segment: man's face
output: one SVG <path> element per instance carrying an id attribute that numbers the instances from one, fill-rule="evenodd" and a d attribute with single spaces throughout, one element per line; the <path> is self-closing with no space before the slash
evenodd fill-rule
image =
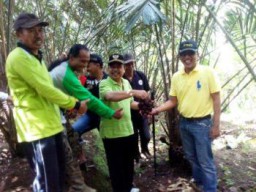
<path id="1" fill-rule="evenodd" d="M 90 58 L 90 52 L 86 50 L 82 49 L 79 51 L 79 55 L 75 57 L 71 55 L 69 61 L 70 64 L 73 69 L 78 72 L 83 72 L 84 70 L 87 66 L 89 62 Z"/>
<path id="2" fill-rule="evenodd" d="M 133 72 L 134 68 L 134 62 L 129 62 L 131 63 L 128 63 L 124 65 L 126 75 L 127 74 L 131 74 Z"/>
<path id="3" fill-rule="evenodd" d="M 192 71 L 195 67 L 197 63 L 198 57 L 198 56 L 197 52 L 191 51 L 186 51 L 181 53 L 180 52 L 179 57 L 185 68 L 185 71 L 188 72 Z"/>
<path id="4" fill-rule="evenodd" d="M 37 54 L 37 52 L 41 47 L 44 42 L 44 28 L 41 26 L 36 26 L 34 27 L 25 29 L 21 29 L 17 31 L 17 36 L 20 41 L 21 42 L 29 48 L 32 52 Z"/>
<path id="5" fill-rule="evenodd" d="M 87 71 L 91 76 L 96 77 L 96 76 L 101 68 L 100 69 L 100 64 L 98 63 L 93 62 L 89 62 L 88 66 L 87 67 Z"/>
<path id="6" fill-rule="evenodd" d="M 124 73 L 124 68 L 123 64 L 122 64 L 118 62 L 114 62 L 116 63 L 111 63 L 108 68 L 109 75 L 113 80 L 118 82 L 119 81 L 120 81 Z"/>

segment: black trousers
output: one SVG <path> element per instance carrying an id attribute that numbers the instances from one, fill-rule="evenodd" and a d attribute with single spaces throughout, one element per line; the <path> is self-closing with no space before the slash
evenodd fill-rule
<path id="1" fill-rule="evenodd" d="M 132 136 L 118 138 L 108 139 L 103 139 L 104 146 L 105 148 L 108 166 L 113 192 L 130 192 L 130 191 L 132 187 L 134 171 L 134 154 L 135 156 L 134 150 L 135 142 L 134 135 L 130 135 Z"/>
<path id="2" fill-rule="evenodd" d="M 140 136 L 140 140 L 141 152 L 148 152 L 148 144 L 150 140 L 150 130 L 148 122 L 148 119 L 144 118 L 140 117 L 142 118 L 134 118 L 132 122 L 133 122 L 134 134 L 135 134 L 136 146 L 137 156 L 140 156 L 139 145 L 139 138 Z"/>
<path id="3" fill-rule="evenodd" d="M 33 169 L 36 174 L 33 183 L 33 191 L 38 192 L 36 191 L 45 192 L 62 192 L 64 187 L 65 165 L 65 158 L 63 142 L 63 133 L 58 133 L 58 134 L 45 138 L 31 142 L 27 142 L 23 143 L 24 150 L 31 168 Z"/>

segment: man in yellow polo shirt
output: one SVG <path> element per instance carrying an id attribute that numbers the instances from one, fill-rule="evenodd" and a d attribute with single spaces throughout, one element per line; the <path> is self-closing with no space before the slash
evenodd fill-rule
<path id="1" fill-rule="evenodd" d="M 184 150 L 186 157 L 192 165 L 193 178 L 198 186 L 202 187 L 203 191 L 208 192 L 213 192 L 217 191 L 217 175 L 211 145 L 212 140 L 220 135 L 219 125 L 220 123 L 220 86 L 216 76 L 213 70 L 206 66 L 197 65 L 198 58 L 197 43 L 191 39 L 187 41 L 181 42 L 179 49 L 179 57 L 185 68 L 175 73 L 172 79 L 172 83 L 170 93 L 170 99 L 160 106 L 153 109 L 152 112 L 153 115 L 170 109 L 177 106 L 180 114 L 180 132 Z M 211 118 L 212 111 L 214 116 Z"/>

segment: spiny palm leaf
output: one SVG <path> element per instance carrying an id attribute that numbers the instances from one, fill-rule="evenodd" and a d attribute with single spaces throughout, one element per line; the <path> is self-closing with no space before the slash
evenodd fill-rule
<path id="1" fill-rule="evenodd" d="M 124 17 L 124 18 L 128 19 L 128 22 L 126 26 L 125 31 L 130 31 L 131 29 L 140 18 L 142 19 L 143 23 L 147 25 L 151 25 L 156 23 L 160 21 L 165 21 L 165 16 L 161 12 L 157 6 L 158 6 L 159 2 L 155 0 L 130 0 L 125 3 L 117 7 L 116 10 L 117 14 Z"/>
<path id="2" fill-rule="evenodd" d="M 231 34 L 228 33 L 227 29 L 224 28 L 219 20 L 216 16 L 212 11 L 211 9 L 206 6 L 205 7 L 207 10 L 212 16 L 222 31 L 226 36 L 227 39 L 233 47 L 239 56 L 246 66 L 248 70 L 251 74 L 253 79 L 256 81 L 256 74 L 254 70 L 253 71 L 252 67 L 248 61 L 246 57 L 239 48 L 236 43 L 233 39 L 231 35 Z"/>

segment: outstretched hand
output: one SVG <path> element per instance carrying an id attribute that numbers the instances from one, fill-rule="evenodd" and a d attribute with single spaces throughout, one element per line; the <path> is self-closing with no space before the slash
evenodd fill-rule
<path id="1" fill-rule="evenodd" d="M 158 115 L 159 113 L 159 112 L 156 108 L 152 108 L 151 113 L 150 111 L 150 115 Z"/>
<path id="2" fill-rule="evenodd" d="M 79 107 L 78 111 L 79 114 L 83 114 L 88 111 L 86 110 L 88 109 L 87 106 L 88 101 L 89 103 L 89 98 L 88 100 L 81 101 L 80 108 Z"/>
<path id="3" fill-rule="evenodd" d="M 133 90 L 132 92 L 134 97 L 144 100 L 144 99 L 149 98 L 149 94 L 144 90 Z"/>
<path id="4" fill-rule="evenodd" d="M 117 109 L 114 114 L 113 117 L 116 119 L 121 119 L 123 115 L 123 109 L 121 108 L 119 109 Z"/>

